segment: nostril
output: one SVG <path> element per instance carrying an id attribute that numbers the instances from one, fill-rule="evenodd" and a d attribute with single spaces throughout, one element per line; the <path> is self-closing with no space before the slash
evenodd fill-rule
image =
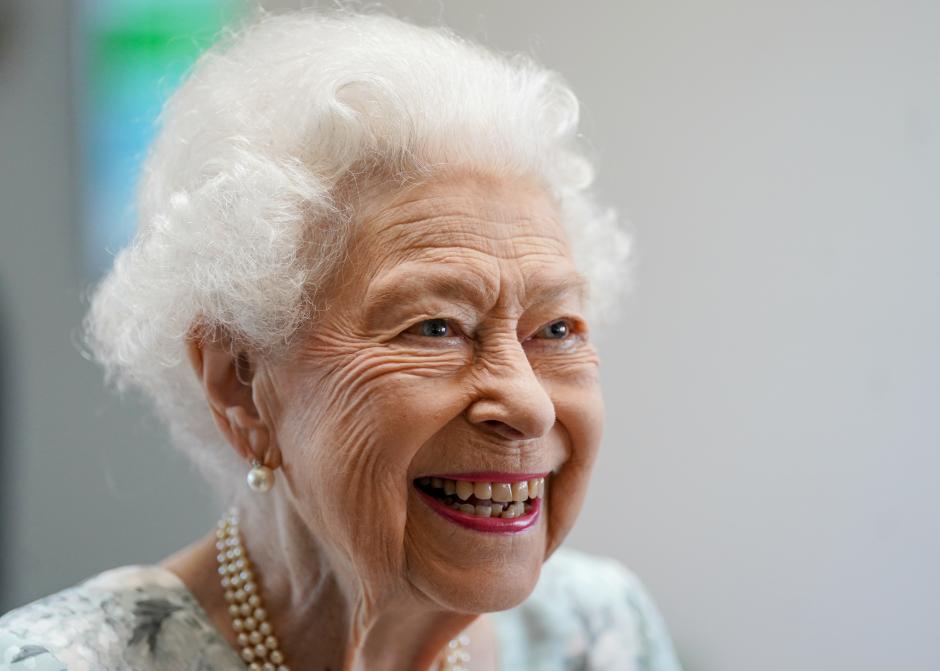
<path id="1" fill-rule="evenodd" d="M 490 419 L 483 422 L 486 425 L 502 436 L 512 440 L 518 440 L 524 438 L 524 433 L 505 423 L 499 420 Z"/>

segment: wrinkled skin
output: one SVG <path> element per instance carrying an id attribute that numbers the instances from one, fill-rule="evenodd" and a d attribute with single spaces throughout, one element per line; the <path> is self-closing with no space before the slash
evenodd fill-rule
<path id="1" fill-rule="evenodd" d="M 554 201 L 533 181 L 464 174 L 438 178 L 404 191 L 368 194 L 345 266 L 326 289 L 329 307 L 299 333 L 288 359 L 273 363 L 243 355 L 248 368 L 235 376 L 239 361 L 209 344 L 192 341 L 189 354 L 221 430 L 246 461 L 255 456 L 278 468 L 275 488 L 258 503 L 248 498 L 242 512 L 246 543 L 263 582 L 264 595 L 288 660 L 324 660 L 314 665 L 291 664 L 293 668 L 426 669 L 442 645 L 482 613 L 509 608 L 523 601 L 536 585 L 542 563 L 562 542 L 580 509 L 601 435 L 602 415 L 597 354 L 588 339 L 582 279 L 574 267 Z M 550 472 L 541 518 L 535 526 L 515 535 L 469 531 L 438 515 L 417 495 L 412 481 L 419 476 L 473 471 Z M 188 583 L 208 574 L 215 553 L 194 547 L 167 561 Z M 197 594 L 224 632 L 230 626 L 218 593 Z M 496 645 L 479 620 L 470 629 L 481 651 Z M 447 335 L 429 335 L 425 324 L 432 319 L 447 319 Z M 570 326 L 567 337 L 555 338 L 545 328 L 562 319 Z"/>

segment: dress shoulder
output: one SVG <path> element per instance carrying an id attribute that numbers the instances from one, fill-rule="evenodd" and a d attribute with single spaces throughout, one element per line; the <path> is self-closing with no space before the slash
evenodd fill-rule
<path id="1" fill-rule="evenodd" d="M 238 656 L 224 641 L 190 593 L 175 575 L 160 566 L 127 566 L 109 570 L 74 586 L 45 597 L 0 616 L 0 671 L 40 670 L 45 671 L 107 671 L 112 669 L 217 671 L 244 668 Z"/>
<path id="2" fill-rule="evenodd" d="M 501 668 L 535 668 L 546 671 L 578 669 L 597 671 L 681 671 L 667 628 L 654 602 L 640 579 L 615 559 L 599 557 L 562 547 L 546 562 L 536 588 L 525 602 L 513 609 L 494 614 L 500 640 Z"/>

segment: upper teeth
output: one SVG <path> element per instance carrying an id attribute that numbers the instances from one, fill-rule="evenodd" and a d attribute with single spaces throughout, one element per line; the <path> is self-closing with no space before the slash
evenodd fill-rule
<path id="1" fill-rule="evenodd" d="M 479 516 L 511 518 L 524 514 L 532 505 L 526 501 L 543 497 L 545 485 L 544 478 L 536 478 L 509 483 L 499 482 L 456 480 L 436 477 L 423 477 L 418 479 L 418 484 L 424 488 L 436 490 L 445 497 L 457 497 L 449 504 L 454 508 L 463 512 Z M 476 498 L 474 503 L 464 503 L 472 496 Z"/>

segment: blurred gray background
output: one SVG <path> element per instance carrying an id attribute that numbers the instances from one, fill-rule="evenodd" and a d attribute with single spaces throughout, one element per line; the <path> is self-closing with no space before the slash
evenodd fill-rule
<path id="1" fill-rule="evenodd" d="M 600 193 L 630 220 L 640 263 L 622 323 L 601 341 L 608 413 L 605 447 L 587 506 L 570 542 L 577 547 L 618 557 L 642 577 L 658 602 L 688 671 L 939 669 L 940 663 L 940 4 L 934 0 L 566 2 L 417 2 L 385 2 L 396 14 L 424 23 L 445 23 L 498 49 L 527 51 L 564 74 L 584 104 L 584 131 L 597 149 Z M 70 9 L 65 2 L 10 0 L 0 4 L 0 584 L 0 612 L 118 564 L 154 562 L 206 532 L 217 516 L 203 487 L 138 401 L 113 398 L 73 342 L 83 311 L 84 278 L 79 248 Z"/>

